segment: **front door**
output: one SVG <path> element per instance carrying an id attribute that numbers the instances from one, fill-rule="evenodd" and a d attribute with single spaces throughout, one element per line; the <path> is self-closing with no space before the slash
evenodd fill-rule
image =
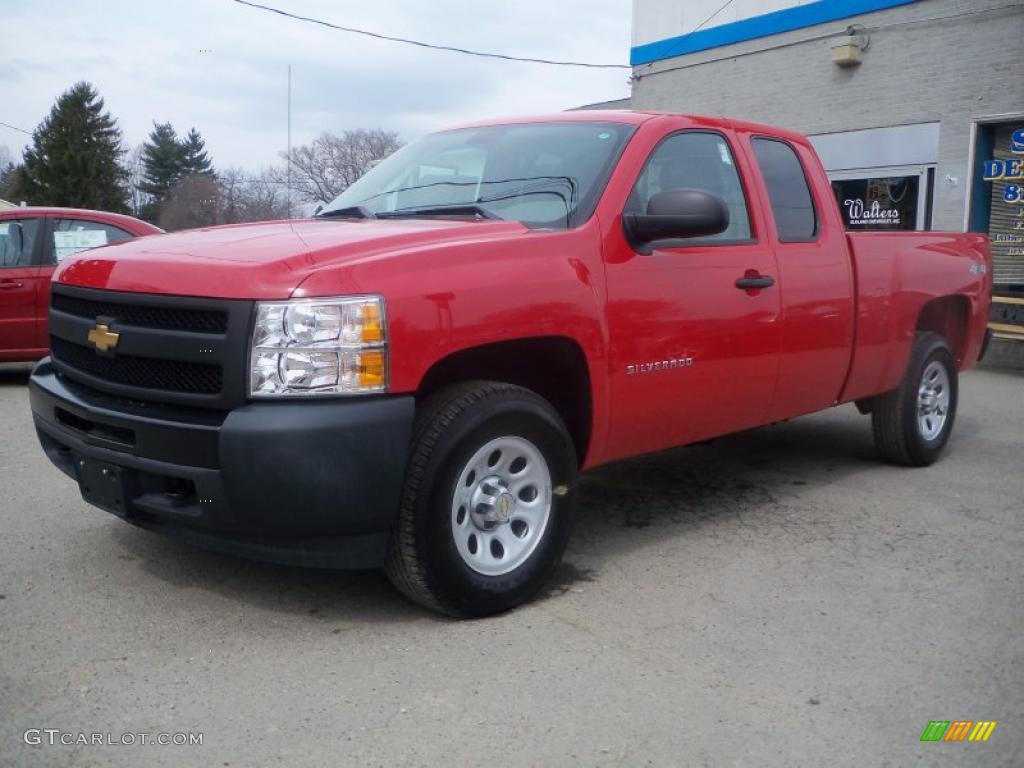
<path id="1" fill-rule="evenodd" d="M 670 189 L 701 189 L 718 195 L 730 208 L 730 223 L 727 231 L 708 238 L 655 242 L 649 255 L 636 252 L 619 230 L 606 248 L 611 377 L 613 392 L 609 442 L 615 457 L 654 450 L 725 434 L 763 423 L 775 390 L 780 340 L 780 298 L 774 250 L 765 235 L 761 210 L 747 204 L 751 170 L 732 149 L 729 135 L 711 131 L 686 130 L 665 137 L 652 152 L 626 204 L 627 211 L 643 212 L 653 194 Z"/>
<path id="2" fill-rule="evenodd" d="M 39 311 L 40 271 L 37 261 L 38 232 L 41 220 L 32 218 L 14 219 L 0 219 L 0 360 L 30 360 L 45 353 L 46 344 L 40 346 L 37 342 L 36 329 Z"/>

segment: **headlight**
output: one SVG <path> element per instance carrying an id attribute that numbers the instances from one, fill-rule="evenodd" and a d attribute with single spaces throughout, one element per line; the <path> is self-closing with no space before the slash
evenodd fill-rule
<path id="1" fill-rule="evenodd" d="M 354 297 L 258 303 L 250 359 L 249 395 L 255 397 L 301 396 L 383 392 L 387 386 L 387 354 L 383 299 L 379 297 Z"/>

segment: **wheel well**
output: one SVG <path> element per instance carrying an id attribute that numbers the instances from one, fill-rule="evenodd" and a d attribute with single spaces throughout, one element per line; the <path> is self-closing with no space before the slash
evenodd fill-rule
<path id="1" fill-rule="evenodd" d="M 592 403 L 589 371 L 583 351 L 575 341 L 564 337 L 536 337 L 488 344 L 458 351 L 436 362 L 424 376 L 417 391 L 418 401 L 445 386 L 469 380 L 484 380 L 505 382 L 530 389 L 546 399 L 562 417 L 575 445 L 578 461 L 582 464 L 589 444 L 592 414 Z"/>
<path id="2" fill-rule="evenodd" d="M 967 298 L 963 296 L 947 296 L 930 301 L 921 308 L 916 327 L 916 331 L 931 331 L 942 335 L 950 345 L 958 368 L 962 365 L 969 313 L 969 306 Z"/>

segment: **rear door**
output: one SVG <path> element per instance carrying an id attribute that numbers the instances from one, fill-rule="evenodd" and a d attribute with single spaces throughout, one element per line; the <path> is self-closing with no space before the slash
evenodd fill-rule
<path id="1" fill-rule="evenodd" d="M 667 135 L 653 148 L 626 204 L 626 211 L 642 212 L 653 194 L 672 189 L 700 189 L 721 197 L 731 210 L 729 230 L 712 237 L 654 242 L 651 253 L 638 253 L 617 229 L 606 246 L 607 306 L 611 354 L 612 409 L 609 442 L 617 455 L 635 454 L 720 435 L 763 423 L 776 383 L 779 340 L 780 293 L 776 284 L 775 254 L 749 190 L 751 170 L 743 153 L 736 151 L 732 132 L 689 128 Z"/>
<path id="2" fill-rule="evenodd" d="M 36 331 L 41 285 L 44 281 L 39 264 L 42 240 L 39 235 L 43 222 L 41 218 L 6 218 L 0 219 L 0 360 L 30 360 L 46 353 L 47 343 L 40 344 Z"/>
<path id="3" fill-rule="evenodd" d="M 766 421 L 770 422 L 834 406 L 843 387 L 851 359 L 854 328 L 854 278 L 845 233 L 832 214 L 835 208 L 825 173 L 811 147 L 768 136 L 748 135 L 744 136 L 758 169 L 763 192 L 759 195 L 771 224 L 769 236 L 775 251 L 782 300 L 781 331 L 778 384 Z"/>

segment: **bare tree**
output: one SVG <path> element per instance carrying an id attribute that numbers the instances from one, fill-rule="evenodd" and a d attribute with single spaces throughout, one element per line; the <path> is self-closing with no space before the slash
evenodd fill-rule
<path id="1" fill-rule="evenodd" d="M 269 168 L 249 175 L 240 168 L 230 168 L 219 173 L 219 200 L 218 204 L 219 222 L 227 224 L 243 222 L 282 219 L 288 217 L 287 192 L 285 186 L 276 179 L 280 173 L 277 169 Z"/>
<path id="2" fill-rule="evenodd" d="M 14 162 L 12 153 L 6 145 L 0 145 L 0 199 L 4 199 L 10 202 L 17 202 L 18 198 L 22 196 L 23 182 L 23 169 L 21 165 Z"/>
<path id="3" fill-rule="evenodd" d="M 227 224 L 238 223 L 246 220 L 244 215 L 245 205 L 245 173 L 241 168 L 231 167 L 220 171 L 218 175 L 219 188 L 218 203 L 219 222 Z"/>
<path id="4" fill-rule="evenodd" d="M 175 185 L 159 207 L 158 226 L 169 231 L 215 225 L 218 221 L 219 189 L 216 179 L 204 174 L 187 176 Z"/>
<path id="5" fill-rule="evenodd" d="M 244 213 L 246 221 L 261 221 L 288 218 L 287 190 L 283 184 L 276 183 L 276 173 L 271 169 L 264 169 L 251 177 L 246 183 L 244 201 Z"/>
<path id="6" fill-rule="evenodd" d="M 313 203 L 330 201 L 369 170 L 375 164 L 402 147 L 396 133 L 377 129 L 368 130 L 359 129 L 346 131 L 340 136 L 323 133 L 310 144 L 294 148 L 291 152 L 291 188 L 304 201 Z M 282 157 L 287 161 L 287 154 L 282 152 Z"/>
<path id="7" fill-rule="evenodd" d="M 134 216 L 140 216 L 151 200 L 151 196 L 142 191 L 139 186 L 143 184 L 144 168 L 142 160 L 143 156 L 143 144 L 138 144 L 123 156 L 122 163 L 128 175 L 129 185 L 129 205 Z"/>

